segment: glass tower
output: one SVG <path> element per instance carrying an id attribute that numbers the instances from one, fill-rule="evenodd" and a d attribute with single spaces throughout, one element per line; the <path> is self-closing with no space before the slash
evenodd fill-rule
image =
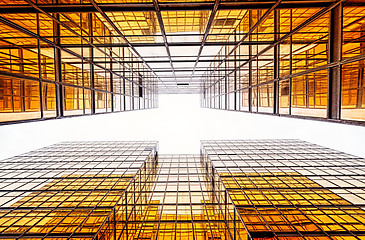
<path id="1" fill-rule="evenodd" d="M 64 240 L 109 239 L 113 240 L 142 239 L 215 239 L 289 240 L 310 239 L 316 240 L 365 239 L 365 160 L 354 156 L 299 140 L 226 140 L 222 141 L 202 141 L 201 155 L 159 155 L 157 142 L 65 142 L 0 161 L 0 235 L 2 239 L 31 239 Z"/>

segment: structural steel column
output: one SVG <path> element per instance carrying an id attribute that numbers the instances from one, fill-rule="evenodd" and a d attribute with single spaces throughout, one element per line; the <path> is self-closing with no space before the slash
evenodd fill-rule
<path id="1" fill-rule="evenodd" d="M 42 71 L 41 56 L 41 52 L 40 41 L 41 40 L 37 39 L 37 51 L 38 49 L 37 55 L 38 73 L 39 80 L 40 79 L 42 79 Z M 39 85 L 40 109 L 41 118 L 42 120 L 44 116 L 43 111 L 44 107 L 43 100 L 43 85 L 42 87 L 43 82 L 41 81 L 40 80 Z M 36 16 L 37 22 L 37 35 L 40 35 L 39 19 L 39 15 L 37 12 Z"/>
<path id="2" fill-rule="evenodd" d="M 275 114 L 279 114 L 279 80 L 278 82 L 279 76 L 279 68 L 280 64 L 279 63 L 280 57 L 280 53 L 279 48 L 280 44 L 276 44 L 274 48 L 274 54 L 273 58 L 274 64 L 274 75 L 273 104 L 273 113 Z M 276 43 L 279 40 L 280 36 L 280 14 L 279 10 L 274 10 L 274 29 L 275 33 L 274 34 L 274 39 Z"/>
<path id="3" fill-rule="evenodd" d="M 228 86 L 227 88 L 228 83 L 227 78 L 229 78 L 227 69 L 228 66 L 226 65 L 228 64 L 226 60 L 224 63 L 224 109 L 228 110 L 227 109 L 229 108 L 228 103 L 229 99 L 228 92 Z M 225 47 L 225 52 L 224 50 L 225 55 L 223 56 L 226 56 L 227 52 L 228 52 L 227 47 L 226 45 Z"/>
<path id="4" fill-rule="evenodd" d="M 361 108 L 362 108 L 363 90 L 365 78 L 364 80 L 365 62 L 365 60 L 364 59 L 359 61 L 358 80 L 357 94 L 355 95 L 357 96 L 356 101 L 356 108 L 360 109 Z M 361 40 L 360 45 L 360 54 L 365 54 L 365 42 Z M 360 39 L 364 39 L 365 35 L 365 24 L 364 24 L 360 27 L 361 35 Z"/>
<path id="5" fill-rule="evenodd" d="M 114 94 L 113 77 L 113 63 L 111 59 L 110 61 L 110 71 L 111 69 L 110 76 L 110 89 L 111 95 L 110 93 L 111 99 L 111 112 L 114 112 Z M 109 55 L 110 54 L 111 57 L 113 53 L 110 49 Z M 109 40 L 110 41 L 112 41 L 110 37 Z"/>
<path id="6" fill-rule="evenodd" d="M 249 61 L 249 80 L 248 97 L 248 111 L 251 112 L 252 112 L 252 77 L 252 61 Z M 249 27 L 251 30 L 252 24 L 252 10 L 249 10 Z M 249 45 L 249 59 L 251 59 L 252 55 L 252 45 Z M 249 38 L 250 43 L 252 39 L 252 35 L 250 33 Z"/>
<path id="7" fill-rule="evenodd" d="M 94 82 L 95 80 L 94 75 L 95 73 L 94 68 L 94 64 L 90 63 L 90 78 L 91 96 L 91 114 L 95 114 L 96 104 L 95 96 L 95 92 L 94 88 L 95 86 Z M 89 26 L 90 42 L 93 43 L 93 28 L 92 13 L 89 13 Z M 89 58 L 91 62 L 94 62 L 94 52 L 93 47 L 90 47 L 89 50 Z"/>
<path id="8" fill-rule="evenodd" d="M 328 64 L 341 62 L 342 56 L 342 4 L 338 5 L 338 6 L 331 10 L 330 15 L 329 39 L 328 58 Z M 332 119 L 340 119 L 341 97 L 341 66 L 337 65 L 328 69 L 327 104 L 327 118 Z"/>
<path id="9" fill-rule="evenodd" d="M 126 69 L 123 67 L 123 109 L 122 111 L 126 111 L 126 94 L 125 87 L 126 89 L 125 78 L 125 73 Z M 125 66 L 124 62 L 125 56 L 125 49 L 123 46 L 122 50 L 122 54 L 123 64 L 124 67 Z"/>
<path id="10" fill-rule="evenodd" d="M 234 105 L 233 110 L 237 110 L 237 71 L 240 71 L 236 69 L 237 67 L 237 51 L 241 50 L 240 49 L 239 47 L 236 51 L 235 49 L 234 56 L 234 70 L 235 68 L 234 75 Z M 234 32 L 234 39 L 236 43 L 237 40 L 237 34 L 235 30 Z"/>
<path id="11" fill-rule="evenodd" d="M 54 50 L 54 57 L 55 71 L 56 91 L 56 116 L 61 118 L 64 114 L 63 113 L 64 97 L 62 83 L 61 85 L 62 79 L 62 68 L 61 55 L 61 51 L 60 49 L 55 47 Z M 60 39 L 60 25 L 55 21 L 53 21 L 53 25 L 54 41 L 57 46 L 59 46 L 61 42 Z M 55 18 L 59 19 L 59 15 L 60 14 L 56 13 Z"/>

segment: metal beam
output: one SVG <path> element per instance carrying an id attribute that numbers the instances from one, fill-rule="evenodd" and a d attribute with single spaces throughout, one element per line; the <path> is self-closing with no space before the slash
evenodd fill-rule
<path id="1" fill-rule="evenodd" d="M 100 44 L 94 43 L 93 45 L 98 48 L 103 47 L 109 48 L 130 47 L 126 44 L 122 43 L 112 43 Z M 1 46 L 0 45 L 0 49 L 13 49 L 22 48 L 31 49 L 37 48 L 37 45 L 18 45 L 20 46 L 15 45 L 11 46 L 11 42 L 6 42 L 10 44 Z M 168 44 L 170 47 L 175 46 L 201 46 L 201 42 L 174 42 Z M 133 47 L 165 47 L 164 43 L 133 43 Z M 238 42 L 206 42 L 204 46 L 224 46 L 228 45 L 230 46 L 234 46 L 238 44 Z M 257 42 L 251 41 L 245 41 L 239 45 L 270 45 L 274 43 L 274 41 L 261 41 Z M 60 44 L 60 47 L 65 48 L 87 48 L 90 46 L 87 44 Z M 354 39 L 356 40 L 348 40 L 344 41 L 344 44 L 349 43 L 363 43 L 363 41 Z M 310 44 L 314 42 L 306 41 L 299 41 L 297 40 L 292 42 L 295 44 Z M 317 41 L 316 44 L 325 43 L 329 43 L 326 41 Z M 164 57 L 162 56 L 152 56 L 155 57 Z M 118 58 L 116 55 L 114 58 Z M 177 56 L 173 56 L 174 58 Z M 203 57 L 205 56 L 200 56 Z"/>
<path id="2" fill-rule="evenodd" d="M 126 12 L 130 11 L 137 12 L 155 11 L 154 3 L 100 3 L 99 6 L 103 12 Z M 212 10 L 214 6 L 214 2 L 175 2 L 171 1 L 171 2 L 160 3 L 160 11 L 193 11 Z M 83 12 L 88 13 L 97 11 L 92 4 L 39 4 L 38 6 L 48 13 L 78 13 Z M 220 5 L 219 10 L 233 10 L 256 9 L 268 9 L 276 2 L 272 0 L 266 1 L 252 1 L 222 2 Z M 335 0 L 317 0 L 319 1 L 311 0 L 288 0 L 283 2 L 279 8 L 313 8 L 328 7 Z M 16 5 L 2 5 L 0 9 L 0 13 L 36 13 L 38 11 L 28 5 Z M 359 1 L 355 2 L 349 2 L 348 5 L 362 6 L 364 5 L 363 1 Z"/>

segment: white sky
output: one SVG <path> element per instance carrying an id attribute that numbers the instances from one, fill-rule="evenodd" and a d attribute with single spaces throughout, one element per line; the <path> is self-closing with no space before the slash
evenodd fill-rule
<path id="1" fill-rule="evenodd" d="M 159 140 L 160 154 L 173 153 L 187 154 L 192 153 L 199 154 L 200 146 L 200 140 L 241 139 L 288 138 L 297 138 L 359 156 L 365 157 L 365 127 L 316 121 L 289 118 L 247 113 L 200 108 L 200 95 L 160 95 L 159 100 L 160 107 L 157 109 L 136 111 L 81 117 L 70 118 L 0 126 L 0 159 L 8 157 L 62 141 L 68 141 L 103 140 L 107 141 L 120 140 Z"/>

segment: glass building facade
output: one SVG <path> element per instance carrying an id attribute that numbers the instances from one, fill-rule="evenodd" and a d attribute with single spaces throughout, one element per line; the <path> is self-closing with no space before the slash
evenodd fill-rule
<path id="1" fill-rule="evenodd" d="M 300 0 L 242 1 L 220 0 L 212 1 L 116 0 L 0 0 L 0 123 L 5 124 L 33 119 L 44 119 L 151 108 L 157 107 L 157 96 L 161 93 L 200 93 L 202 107 L 332 121 L 363 125 L 365 118 L 365 93 L 364 74 L 365 48 L 365 3 L 361 0 Z"/>
<path id="2" fill-rule="evenodd" d="M 157 142 L 65 142 L 1 161 L 0 220 L 0 238 L 12 239 L 127 239 L 126 235 L 129 223 L 140 219 L 145 210 L 143 206 L 148 202 L 148 192 L 151 190 L 157 157 Z"/>
<path id="3" fill-rule="evenodd" d="M 2 239 L 46 239 L 50 240 L 83 239 L 116 239 L 173 239 L 290 240 L 311 239 L 316 240 L 365 239 L 365 160 L 354 156 L 299 140 L 226 140 L 222 141 L 202 141 L 200 155 L 158 155 L 158 142 L 64 142 L 0 161 L 0 235 Z"/>

